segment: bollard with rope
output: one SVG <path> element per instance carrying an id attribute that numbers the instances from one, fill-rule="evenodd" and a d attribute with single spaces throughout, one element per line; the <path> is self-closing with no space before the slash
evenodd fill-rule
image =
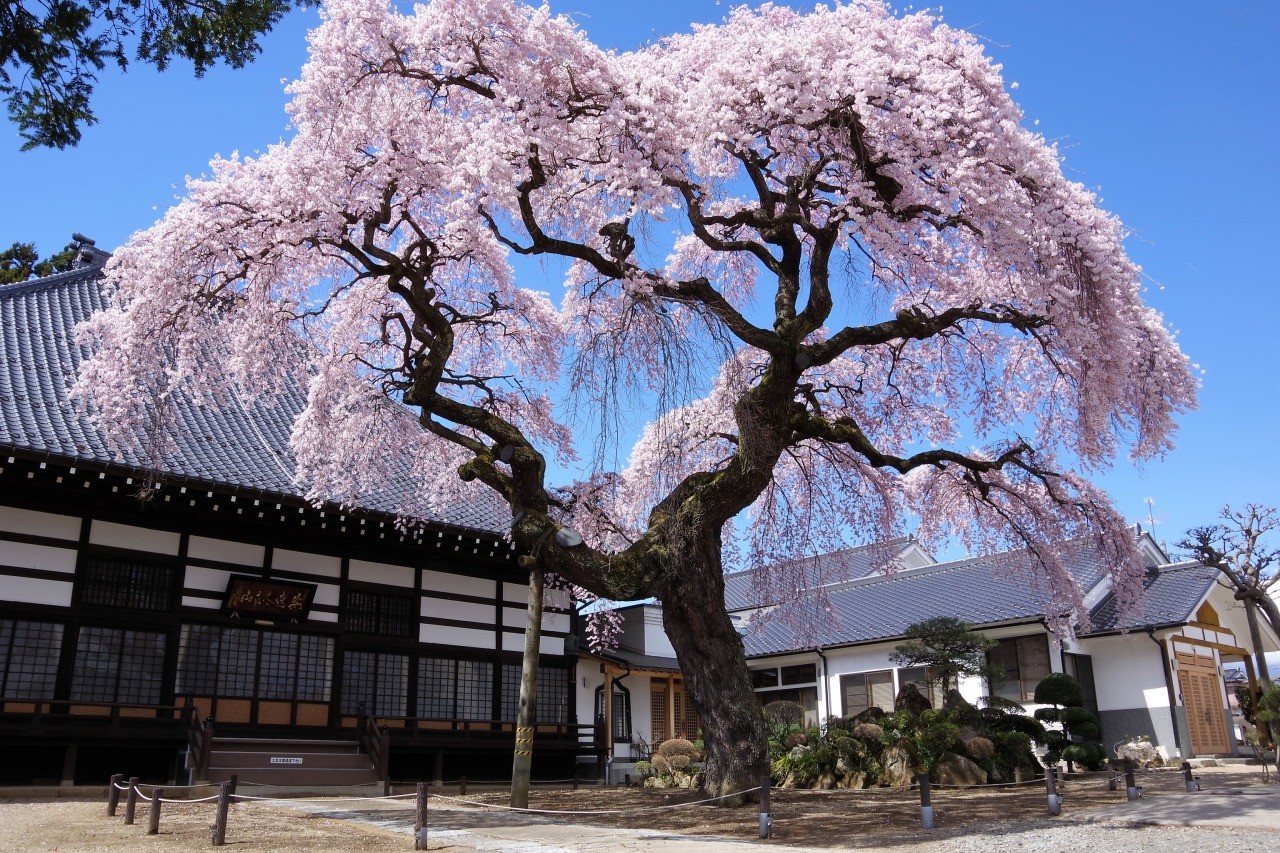
<path id="1" fill-rule="evenodd" d="M 1192 772 L 1192 768 L 1188 761 L 1184 761 L 1180 768 L 1184 778 L 1187 793 L 1194 793 L 1200 791 L 1200 785 L 1198 779 L 1193 776 Z"/>
<path id="2" fill-rule="evenodd" d="M 1127 795 L 1127 801 L 1135 801 L 1140 795 L 1140 788 L 1137 786 L 1134 775 L 1134 762 L 1127 757 L 1124 761 L 1124 774 L 1126 783 Z"/>
<path id="3" fill-rule="evenodd" d="M 416 787 L 416 805 L 414 835 L 415 839 L 415 850 L 428 850 L 428 786 L 426 782 L 418 781 Z"/>
<path id="4" fill-rule="evenodd" d="M 771 779 L 767 776 L 762 776 L 760 784 L 760 803 L 759 826 L 759 835 L 761 839 L 769 839 L 771 834 L 772 818 L 771 814 L 770 793 Z"/>
<path id="5" fill-rule="evenodd" d="M 135 814 L 138 795 L 138 787 L 139 777 L 130 777 L 128 784 L 128 792 L 126 802 L 124 822 L 127 825 L 132 825 L 135 820 Z"/>
<path id="6" fill-rule="evenodd" d="M 147 835 L 155 835 L 159 833 L 159 825 L 161 810 L 161 803 L 164 792 L 163 788 L 153 788 L 150 800 L 150 808 Z"/>
<path id="7" fill-rule="evenodd" d="M 1056 768 L 1052 767 L 1046 768 L 1045 780 L 1047 795 L 1047 802 L 1048 814 L 1052 816 L 1061 815 L 1062 798 L 1057 792 Z"/>
<path id="8" fill-rule="evenodd" d="M 921 808 L 921 820 L 922 828 L 926 830 L 932 830 L 934 827 L 934 818 L 933 809 L 931 801 L 930 782 L 928 774 L 918 774 L 919 789 Z"/>
<path id="9" fill-rule="evenodd" d="M 122 774 L 113 774 L 110 779 L 108 790 L 107 815 L 113 817 L 116 815 L 120 794 L 120 785 L 124 778 Z"/>
<path id="10" fill-rule="evenodd" d="M 222 782 L 219 786 L 215 823 L 210 826 L 212 845 L 217 846 L 224 846 L 225 842 L 228 813 L 231 796 L 230 782 Z"/>

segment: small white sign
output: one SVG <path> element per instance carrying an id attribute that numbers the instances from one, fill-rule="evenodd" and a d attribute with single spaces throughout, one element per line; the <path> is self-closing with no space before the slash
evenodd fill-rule
<path id="1" fill-rule="evenodd" d="M 270 764 L 297 765 L 301 765 L 303 762 L 303 758 L 299 757 L 270 757 Z"/>

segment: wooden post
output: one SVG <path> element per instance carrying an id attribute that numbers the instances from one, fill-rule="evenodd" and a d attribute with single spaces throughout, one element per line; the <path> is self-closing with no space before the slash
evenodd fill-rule
<path id="1" fill-rule="evenodd" d="M 124 824 L 131 825 L 134 823 L 136 806 L 138 795 L 137 785 L 140 777 L 131 777 L 128 782 L 129 788 L 126 803 Z"/>
<path id="2" fill-rule="evenodd" d="M 1198 781 L 1192 776 L 1192 768 L 1188 761 L 1184 761 L 1180 768 L 1183 775 L 1187 793 L 1193 793 L 1199 791 L 1199 786 Z"/>
<path id="3" fill-rule="evenodd" d="M 78 752 L 78 744 L 72 743 L 65 748 L 64 757 L 64 761 L 60 786 L 65 787 L 75 786 L 75 774 Z"/>
<path id="4" fill-rule="evenodd" d="M 416 786 L 415 846 L 414 850 L 428 850 L 428 832 L 427 828 L 428 812 L 428 787 L 426 782 L 419 781 Z"/>
<path id="5" fill-rule="evenodd" d="M 605 771 L 604 784 L 610 784 L 611 780 L 607 779 L 608 767 L 608 758 L 613 755 L 613 731 L 614 727 L 613 712 L 613 673 L 606 668 L 602 693 L 604 722 L 603 727 L 604 741 L 602 747 L 605 753 Z"/>
<path id="6" fill-rule="evenodd" d="M 668 674 L 667 679 L 664 706 L 665 732 L 665 739 L 673 739 L 677 737 L 675 726 L 675 704 L 674 700 L 675 690 L 675 684 L 674 675 Z M 654 744 L 655 749 L 660 744 Z"/>
<path id="7" fill-rule="evenodd" d="M 540 646 L 544 591 L 544 572 L 536 558 L 531 557 L 523 562 L 529 571 L 527 614 L 513 761 L 511 807 L 528 809 L 536 707 L 536 688 Z"/>
<path id="8" fill-rule="evenodd" d="M 147 835 L 158 835 L 161 810 L 161 801 L 164 791 L 162 788 L 154 788 L 150 800 L 149 822 Z"/>
<path id="9" fill-rule="evenodd" d="M 222 782 L 219 786 L 215 823 L 212 828 L 212 842 L 214 846 L 224 846 L 226 834 L 228 813 L 231 796 L 230 782 Z"/>
<path id="10" fill-rule="evenodd" d="M 443 790 L 443 780 L 444 752 L 442 750 L 435 752 L 432 784 L 439 789 Z"/>
<path id="11" fill-rule="evenodd" d="M 768 839 L 771 834 L 771 825 L 772 821 L 771 814 L 770 789 L 771 783 L 769 776 L 762 776 L 760 782 L 760 799 L 759 834 L 761 839 Z"/>
<path id="12" fill-rule="evenodd" d="M 238 774 L 231 774 L 229 781 L 229 795 L 233 796 L 237 792 L 238 782 Z"/>
<path id="13" fill-rule="evenodd" d="M 385 725 L 381 727 L 378 746 L 379 750 L 378 762 L 379 770 L 383 783 L 383 796 L 389 796 L 391 792 L 391 786 L 389 766 L 390 728 Z"/>
<path id="14" fill-rule="evenodd" d="M 921 816 L 922 828 L 926 830 L 932 830 L 934 827 L 934 818 L 931 800 L 930 781 L 927 774 L 918 774 L 919 789 L 921 805 Z"/>
<path id="15" fill-rule="evenodd" d="M 1052 816 L 1056 816 L 1061 814 L 1061 808 L 1062 798 L 1057 794 L 1056 773 L 1056 768 L 1050 767 L 1046 769 L 1045 779 L 1046 785 L 1048 814 Z"/>
<path id="16" fill-rule="evenodd" d="M 1019 766 L 1014 768 L 1014 783 L 1021 783 L 1025 781 L 1025 772 L 1023 767 Z"/>
<path id="17" fill-rule="evenodd" d="M 1126 782 L 1127 794 L 1127 800 L 1132 801 L 1138 799 L 1140 792 L 1136 784 L 1134 773 L 1134 762 L 1130 759 L 1126 758 L 1124 762 L 1124 773 Z"/>
<path id="18" fill-rule="evenodd" d="M 107 815 L 114 817 L 116 814 L 119 801 L 120 790 L 117 786 L 122 782 L 124 778 L 122 774 L 113 774 L 110 779 L 108 792 Z"/>
<path id="19" fill-rule="evenodd" d="M 466 775 L 461 775 L 459 782 L 459 796 L 466 796 L 467 792 L 467 779 Z"/>

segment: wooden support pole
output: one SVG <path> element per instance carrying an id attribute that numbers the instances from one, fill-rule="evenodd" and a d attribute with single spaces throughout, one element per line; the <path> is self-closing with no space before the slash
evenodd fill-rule
<path id="1" fill-rule="evenodd" d="M 536 690 L 542 625 L 544 590 L 544 571 L 536 560 L 530 560 L 527 611 L 513 759 L 511 805 L 515 808 L 528 808 L 536 710 Z"/>
<path id="2" fill-rule="evenodd" d="M 107 815 L 113 817 L 116 815 L 120 794 L 120 790 L 118 786 L 123 780 L 123 774 L 113 774 L 110 779 L 108 792 Z"/>
<path id="3" fill-rule="evenodd" d="M 217 846 L 224 846 L 225 844 L 228 814 L 231 796 L 230 782 L 222 782 L 219 786 L 215 823 L 212 827 L 212 845 Z"/>
<path id="4" fill-rule="evenodd" d="M 428 832 L 427 828 L 428 812 L 428 786 L 426 782 L 419 781 L 416 786 L 416 801 L 415 824 L 414 830 L 415 834 L 415 851 L 428 850 Z"/>
<path id="5" fill-rule="evenodd" d="M 759 834 L 761 839 L 770 839 L 772 822 L 770 793 L 771 781 L 769 776 L 762 776 L 760 782 L 760 799 Z"/>
<path id="6" fill-rule="evenodd" d="M 139 777 L 131 777 L 128 782 L 129 788 L 126 802 L 124 823 L 131 826 L 135 820 L 136 805 L 138 797 L 138 790 L 137 788 Z"/>
<path id="7" fill-rule="evenodd" d="M 464 797 L 467 793 L 467 779 L 466 775 L 461 775 L 459 782 L 459 795 Z"/>
<path id="8" fill-rule="evenodd" d="M 164 790 L 160 788 L 154 788 L 150 800 L 150 806 L 148 828 L 147 835 L 158 835 L 161 812 L 162 798 Z"/>
<path id="9" fill-rule="evenodd" d="M 432 784 L 438 789 L 443 789 L 443 779 L 444 757 L 443 749 L 435 753 L 434 762 Z"/>
<path id="10" fill-rule="evenodd" d="M 926 830 L 932 830 L 934 827 L 934 820 L 933 809 L 931 801 L 930 781 L 927 774 L 918 774 L 919 789 L 921 805 L 921 816 L 922 828 Z"/>
<path id="11" fill-rule="evenodd" d="M 65 748 L 62 775 L 60 783 L 61 787 L 67 787 L 74 786 L 75 782 L 75 775 L 78 752 L 78 744 L 72 743 Z"/>
<path id="12" fill-rule="evenodd" d="M 1134 773 L 1134 762 L 1130 759 L 1126 758 L 1124 761 L 1124 770 L 1127 792 L 1127 801 L 1133 801 L 1139 798 L 1140 792 L 1136 784 Z"/>

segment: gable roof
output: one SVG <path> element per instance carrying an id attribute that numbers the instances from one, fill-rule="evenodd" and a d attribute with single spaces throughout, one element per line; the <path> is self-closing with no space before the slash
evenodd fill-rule
<path id="1" fill-rule="evenodd" d="M 1192 561 L 1149 569 L 1143 581 L 1144 592 L 1137 611 L 1126 620 L 1122 620 L 1115 594 L 1110 593 L 1091 611 L 1092 633 L 1101 633 L 1141 627 L 1180 624 L 1189 622 L 1218 579 L 1219 571 Z"/>
<path id="2" fill-rule="evenodd" d="M 938 617 L 954 617 L 977 626 L 1043 619 L 1050 599 L 1046 584 L 1037 581 L 1031 570 L 1033 555 L 1022 549 L 901 571 L 888 576 L 874 576 L 826 590 L 823 617 L 809 620 L 802 632 L 782 619 L 761 619 L 750 623 L 743 638 L 748 656 L 770 655 L 822 646 L 852 645 L 901 638 L 911 624 Z M 1161 584 L 1162 571 L 1153 575 L 1158 604 L 1149 605 L 1142 624 L 1165 624 L 1151 618 L 1177 613 L 1198 587 L 1201 598 L 1213 581 L 1191 570 L 1173 573 Z M 1064 544 L 1061 556 L 1066 567 L 1086 594 L 1104 580 L 1105 571 L 1088 538 Z M 1107 595 L 1091 615 L 1095 623 L 1085 635 L 1113 630 L 1114 595 Z M 1200 602 L 1198 597 L 1187 613 Z"/>
<path id="3" fill-rule="evenodd" d="M 0 286 L 0 448 L 63 458 L 69 461 L 104 466 L 135 474 L 152 467 L 133 453 L 114 453 L 88 416 L 68 399 L 68 390 L 89 350 L 75 341 L 74 327 L 107 306 L 98 267 L 88 267 L 16 284 Z M 174 395 L 174 450 L 153 468 L 166 479 L 193 480 L 214 488 L 246 489 L 303 501 L 305 495 L 294 481 L 295 461 L 288 442 L 293 423 L 305 404 L 305 389 L 298 388 L 271 399 L 222 407 L 202 406 L 181 395 Z M 421 519 L 429 524 L 492 534 L 509 528 L 509 512 L 495 496 L 478 492 L 476 500 Z M 406 500 L 412 480 L 406 476 L 388 484 L 386 490 L 362 496 L 358 509 L 392 515 Z"/>

